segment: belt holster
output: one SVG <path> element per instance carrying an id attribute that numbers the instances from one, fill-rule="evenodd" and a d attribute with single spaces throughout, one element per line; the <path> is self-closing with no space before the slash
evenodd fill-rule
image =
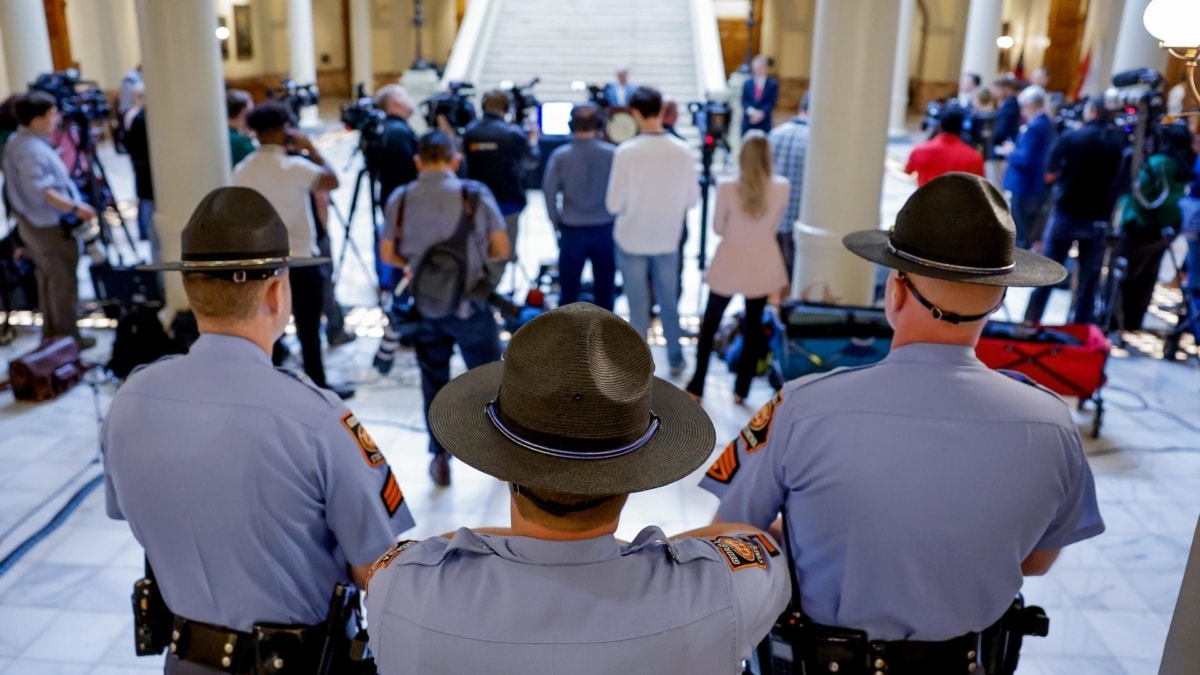
<path id="1" fill-rule="evenodd" d="M 144 656 L 161 654 L 171 641 L 172 628 L 174 617 L 166 605 L 156 580 L 147 560 L 145 564 L 145 577 L 135 582 L 132 598 L 134 618 L 135 652 L 138 656 Z"/>
<path id="2" fill-rule="evenodd" d="M 988 675 L 1012 675 L 1016 671 L 1019 661 L 1020 651 L 1025 636 L 1034 636 L 1045 637 L 1049 631 L 1049 619 L 1043 608 L 1036 606 L 1025 606 L 1023 596 L 1018 594 L 1013 603 L 1000 619 L 981 634 L 981 650 L 983 662 Z"/>

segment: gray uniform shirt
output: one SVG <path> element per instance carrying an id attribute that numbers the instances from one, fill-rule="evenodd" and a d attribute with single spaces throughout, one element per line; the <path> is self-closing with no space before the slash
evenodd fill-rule
<path id="1" fill-rule="evenodd" d="M 482 535 L 462 528 L 452 537 L 400 543 L 381 559 L 372 571 L 367 599 L 371 644 L 381 675 L 486 673 L 490 675 L 546 673 L 581 675 L 621 673 L 735 673 L 788 603 L 787 567 L 774 542 L 764 535 L 687 539 L 669 543 L 659 527 L 647 527 L 628 545 L 608 536 L 574 542 Z"/>
<path id="2" fill-rule="evenodd" d="M 615 149 L 612 144 L 593 138 L 576 138 L 569 144 L 554 151 L 548 162 L 543 183 L 543 190 L 549 218 L 555 226 L 582 226 L 611 224 L 615 218 L 606 209 L 605 202 Z M 557 205 L 561 194 L 562 208 Z"/>
<path id="3" fill-rule="evenodd" d="M 36 227 L 57 227 L 63 212 L 45 202 L 46 189 L 54 189 L 76 202 L 81 199 L 78 189 L 59 155 L 47 139 L 26 127 L 22 127 L 9 138 L 3 154 L 3 168 L 9 200 L 17 214 Z"/>

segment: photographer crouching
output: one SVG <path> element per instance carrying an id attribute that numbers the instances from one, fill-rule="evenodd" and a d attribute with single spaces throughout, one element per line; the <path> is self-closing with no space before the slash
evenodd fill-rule
<path id="1" fill-rule="evenodd" d="M 48 93 L 34 90 L 21 97 L 15 105 L 19 128 L 6 142 L 3 163 L 8 195 L 21 238 L 34 262 L 43 322 L 42 338 L 72 337 L 83 350 L 95 345 L 95 338 L 80 335 L 76 322 L 78 283 L 76 275 L 80 254 L 80 242 L 95 225 L 96 210 L 84 201 L 66 166 L 50 142 L 51 135 L 58 126 L 59 114 L 55 98 Z"/>

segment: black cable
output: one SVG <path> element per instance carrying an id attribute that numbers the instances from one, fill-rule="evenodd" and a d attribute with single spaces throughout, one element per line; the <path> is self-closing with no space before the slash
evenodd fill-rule
<path id="1" fill-rule="evenodd" d="M 1151 454 L 1162 454 L 1177 453 L 1200 454 L 1200 447 L 1196 446 L 1169 446 L 1156 448 L 1152 447 L 1122 446 L 1114 446 L 1103 447 L 1090 451 L 1086 453 L 1088 457 L 1101 457 L 1116 454 L 1136 453 Z"/>
<path id="2" fill-rule="evenodd" d="M 1139 403 L 1140 407 L 1122 405 L 1106 399 L 1106 404 L 1126 412 L 1151 412 L 1156 413 L 1195 433 L 1200 434 L 1200 426 L 1192 423 L 1175 413 L 1152 403 L 1141 392 L 1122 386 L 1109 384 L 1104 386 L 1106 391 L 1114 391 L 1131 396 Z"/>
<path id="3" fill-rule="evenodd" d="M 79 488 L 46 525 L 28 538 L 0 561 L 0 577 L 6 573 L 25 555 L 34 547 L 62 525 L 92 491 L 103 482 L 103 474 L 95 477 Z"/>

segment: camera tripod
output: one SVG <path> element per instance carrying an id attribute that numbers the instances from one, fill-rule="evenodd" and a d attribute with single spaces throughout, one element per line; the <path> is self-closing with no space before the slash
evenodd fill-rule
<path id="1" fill-rule="evenodd" d="M 329 207 L 343 226 L 344 237 L 334 269 L 331 283 L 335 284 L 339 281 L 343 264 L 348 250 L 350 250 L 359 263 L 368 278 L 376 277 L 376 286 L 380 285 L 377 271 L 373 271 L 352 236 L 352 226 L 360 200 L 360 192 L 365 184 L 370 202 L 370 218 L 373 244 L 377 252 L 380 236 L 377 215 L 381 205 L 375 191 L 376 177 L 366 166 L 365 156 L 363 166 L 357 173 L 347 215 L 343 215 L 331 198 Z M 354 158 L 361 154 L 361 148 L 357 148 L 347 164 L 347 169 Z M 383 307 L 383 300 L 380 296 L 379 303 Z"/>
<path id="2" fill-rule="evenodd" d="M 106 214 L 113 213 L 132 251 L 135 262 L 145 262 L 139 254 L 126 222 L 121 215 L 105 171 L 92 138 L 88 123 L 71 120 L 61 128 L 67 142 L 71 143 L 75 155 L 70 172 L 70 177 L 78 183 L 82 180 L 80 191 L 95 209 L 100 230 L 100 240 L 106 245 L 106 251 L 110 248 L 115 249 L 118 266 L 125 266 L 125 258 L 115 244 Z"/>

